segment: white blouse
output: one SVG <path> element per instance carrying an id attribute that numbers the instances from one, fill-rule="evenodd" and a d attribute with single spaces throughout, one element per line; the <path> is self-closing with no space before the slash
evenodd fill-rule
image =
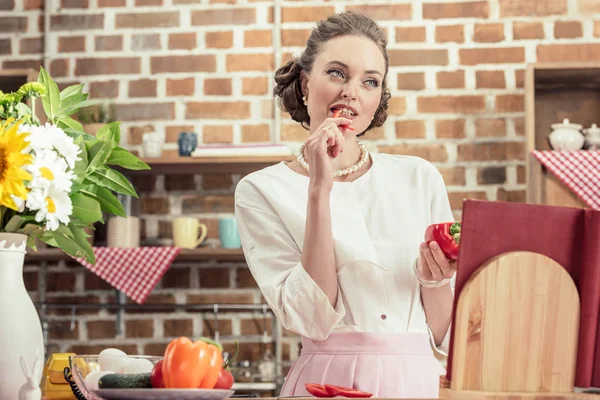
<path id="1" fill-rule="evenodd" d="M 372 155 L 372 166 L 364 175 L 351 182 L 334 182 L 331 194 L 331 212 L 334 249 L 339 289 L 335 307 L 330 304 L 329 299 L 301 265 L 301 251 L 303 247 L 309 178 L 294 171 L 282 162 L 247 175 L 238 184 L 235 191 L 235 212 L 242 244 L 248 266 L 267 302 L 281 323 L 286 329 L 313 340 L 325 340 L 331 332 L 428 332 L 433 346 L 439 353 L 448 354 L 449 330 L 440 346 L 435 346 L 420 298 L 419 284 L 413 271 L 413 262 L 419 255 L 419 245 L 423 241 L 426 227 L 433 223 L 454 221 L 443 178 L 434 165 L 420 158 L 376 153 Z"/>

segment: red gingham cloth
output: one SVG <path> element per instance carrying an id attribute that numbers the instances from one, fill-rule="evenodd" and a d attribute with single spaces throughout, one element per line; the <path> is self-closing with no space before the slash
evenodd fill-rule
<path id="1" fill-rule="evenodd" d="M 123 292 L 139 304 L 143 304 L 160 279 L 168 269 L 180 251 L 180 247 L 155 247 L 120 248 L 116 247 L 93 247 L 96 260 L 95 265 L 91 265 L 82 258 L 75 258 L 81 264 L 114 287 Z"/>
<path id="2" fill-rule="evenodd" d="M 537 159 L 564 184 L 568 187 L 586 204 L 593 209 L 600 209 L 600 151 L 538 151 L 534 150 L 531 154 Z"/>

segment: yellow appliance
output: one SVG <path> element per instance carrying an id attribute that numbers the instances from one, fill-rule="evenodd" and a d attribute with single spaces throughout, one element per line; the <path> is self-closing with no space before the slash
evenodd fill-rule
<path id="1" fill-rule="evenodd" d="M 76 398 L 72 391 L 71 387 L 64 377 L 64 371 L 65 367 L 69 367 L 69 356 L 75 356 L 75 353 L 53 353 L 48 359 L 45 365 L 43 373 L 41 386 L 42 390 L 42 398 L 46 400 L 71 400 Z"/>

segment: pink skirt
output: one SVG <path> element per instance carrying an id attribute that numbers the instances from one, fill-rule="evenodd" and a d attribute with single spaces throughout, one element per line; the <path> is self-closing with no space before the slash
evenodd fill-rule
<path id="1" fill-rule="evenodd" d="M 309 395 L 305 388 L 306 383 L 331 384 L 345 386 L 372 393 L 374 397 L 403 398 L 438 398 L 440 376 L 445 373 L 444 368 L 434 356 L 430 344 L 428 335 L 420 333 L 372 333 L 350 332 L 348 333 L 332 333 L 327 340 L 319 342 L 302 338 L 302 347 L 301 354 L 288 373 L 280 396 L 304 396 Z"/>

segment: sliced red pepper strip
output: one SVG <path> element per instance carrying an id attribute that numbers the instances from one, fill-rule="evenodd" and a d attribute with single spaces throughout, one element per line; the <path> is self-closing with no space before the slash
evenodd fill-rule
<path id="1" fill-rule="evenodd" d="M 339 117 L 341 113 L 341 109 L 337 109 L 333 114 L 332 116 L 333 118 L 337 118 Z M 356 130 L 352 127 L 348 125 L 343 125 L 344 128 L 347 129 L 354 131 Z"/>
<path id="2" fill-rule="evenodd" d="M 372 397 L 372 393 L 367 392 L 356 389 L 345 387 L 343 386 L 326 384 L 324 386 L 326 391 L 333 397 L 338 396 L 346 397 L 351 398 L 368 398 Z"/>
<path id="3" fill-rule="evenodd" d="M 310 383 L 306 383 L 305 386 L 306 390 L 312 395 L 316 397 L 322 398 L 326 398 L 333 397 L 332 395 L 327 392 L 324 386 L 325 385 L 320 384 Z"/>
<path id="4" fill-rule="evenodd" d="M 425 241 L 428 244 L 433 241 L 437 242 L 444 254 L 449 260 L 454 261 L 458 258 L 460 238 L 461 222 L 449 222 L 445 223 L 433 224 L 428 226 L 425 232 Z"/>

